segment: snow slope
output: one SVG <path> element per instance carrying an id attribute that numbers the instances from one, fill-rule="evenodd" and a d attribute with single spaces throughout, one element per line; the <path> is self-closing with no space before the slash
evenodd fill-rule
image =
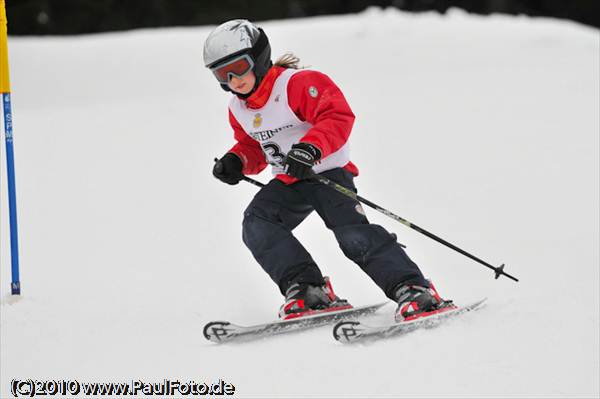
<path id="1" fill-rule="evenodd" d="M 455 10 L 445 16 L 372 9 L 357 15 L 265 22 L 275 56 L 293 50 L 305 64 L 329 74 L 343 89 L 358 118 L 353 133 L 353 158 L 362 171 L 356 182 L 362 195 L 496 265 L 503 264 L 522 281 L 493 280 L 491 271 L 373 211 L 366 210 L 371 220 L 393 231 L 443 295 L 462 303 L 488 295 L 487 308 L 442 327 L 375 344 L 347 347 L 334 342 L 329 328 L 241 345 L 214 346 L 201 337 L 203 323 L 219 318 L 247 324 L 273 319 L 282 298 L 241 242 L 242 211 L 257 189 L 247 183 L 230 188 L 211 177 L 212 160 L 233 144 L 226 116 L 227 96 L 202 66 L 201 44 L 212 27 L 150 30 L 64 38 L 11 38 L 9 43 L 15 133 L 23 295 L 17 302 L 8 297 L 10 277 L 4 150 L 1 174 L 1 397 L 8 397 L 12 378 L 77 379 L 84 381 L 160 381 L 166 377 L 210 382 L 222 378 L 234 384 L 239 397 L 599 397 L 599 383 L 599 66 L 600 32 L 566 21 L 501 16 L 475 17 Z M 339 294 L 359 305 L 384 300 L 378 288 L 340 253 L 332 234 L 314 214 L 296 232 L 333 282 Z M 389 304 L 373 322 L 390 318 L 394 308 Z M 257 179 L 267 181 L 266 171 Z"/>

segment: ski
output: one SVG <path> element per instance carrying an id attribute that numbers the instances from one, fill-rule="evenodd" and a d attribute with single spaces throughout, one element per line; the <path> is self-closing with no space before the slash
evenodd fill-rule
<path id="1" fill-rule="evenodd" d="M 486 297 L 466 306 L 458 307 L 442 312 L 419 318 L 409 321 L 393 323 L 388 325 L 380 326 L 369 326 L 357 321 L 341 321 L 336 324 L 333 329 L 333 335 L 336 340 L 343 343 L 352 343 L 391 337 L 410 332 L 420 328 L 429 328 L 434 327 L 444 321 L 470 311 L 476 310 L 484 304 Z"/>
<path id="2" fill-rule="evenodd" d="M 377 304 L 335 311 L 328 310 L 318 311 L 311 315 L 288 320 L 279 321 L 251 326 L 239 326 L 226 321 L 215 321 L 207 323 L 204 327 L 203 332 L 205 338 L 211 342 L 220 343 L 235 341 L 248 340 L 261 338 L 278 334 L 304 330 L 330 324 L 337 321 L 354 318 L 370 314 L 375 312 L 389 302 L 385 302 Z"/>

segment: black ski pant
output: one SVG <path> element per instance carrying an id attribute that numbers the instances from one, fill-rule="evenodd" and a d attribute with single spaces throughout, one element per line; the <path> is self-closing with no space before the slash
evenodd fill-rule
<path id="1" fill-rule="evenodd" d="M 359 202 L 320 183 L 307 180 L 300 181 L 290 185 L 286 185 L 277 179 L 273 179 L 258 192 L 245 211 L 243 223 L 243 240 L 257 261 L 279 287 L 283 295 L 292 283 L 323 284 L 323 277 L 317 265 L 308 252 L 294 236 L 292 232 L 313 210 L 317 212 L 328 228 L 332 230 L 344 255 L 354 262 L 392 299 L 397 285 L 405 284 L 428 285 L 417 265 L 410 259 L 397 241 L 395 235 L 389 233 L 381 226 L 369 223 Z M 335 168 L 321 174 L 331 180 L 356 191 L 353 181 L 353 175 L 342 168 Z"/>

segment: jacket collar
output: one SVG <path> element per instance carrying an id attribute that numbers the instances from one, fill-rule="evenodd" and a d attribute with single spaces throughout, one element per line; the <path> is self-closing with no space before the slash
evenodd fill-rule
<path id="1" fill-rule="evenodd" d="M 285 69 L 285 68 L 277 66 L 272 66 L 268 71 L 260 83 L 260 84 L 251 96 L 246 99 L 246 107 L 253 109 L 257 109 L 261 108 L 265 105 L 269 98 L 271 94 L 274 84 L 277 79 Z"/>

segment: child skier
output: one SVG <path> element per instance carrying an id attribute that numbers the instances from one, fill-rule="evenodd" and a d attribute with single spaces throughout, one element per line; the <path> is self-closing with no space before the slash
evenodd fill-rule
<path id="1" fill-rule="evenodd" d="M 350 160 L 349 138 L 354 120 L 354 115 L 342 93 L 329 77 L 317 71 L 298 69 L 298 58 L 288 53 L 272 65 L 270 44 L 264 31 L 247 20 L 236 19 L 218 26 L 207 38 L 204 47 L 204 65 L 211 70 L 223 89 L 233 93 L 229 106 L 229 119 L 237 143 L 214 165 L 213 176 L 233 186 L 245 175 L 258 174 L 270 163 L 275 177 L 259 191 L 244 212 L 243 240 L 259 264 L 278 286 L 285 299 L 278 315 L 284 320 L 319 311 L 352 307 L 347 302 L 336 297 L 329 281 L 323 277 L 316 263 L 292 232 L 314 209 L 334 234 L 344 254 L 359 266 L 383 291 L 385 295 L 398 303 L 396 319 L 400 321 L 415 318 L 449 305 L 450 301 L 443 300 L 396 240 L 396 236 L 378 225 L 369 223 L 359 202 L 311 179 L 311 173 L 318 173 L 335 182 L 356 191 L 353 181 L 359 170 Z"/>

